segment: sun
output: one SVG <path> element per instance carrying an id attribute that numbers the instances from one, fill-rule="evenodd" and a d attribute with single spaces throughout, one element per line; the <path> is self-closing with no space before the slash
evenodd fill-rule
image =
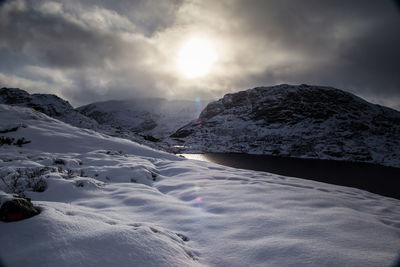
<path id="1" fill-rule="evenodd" d="M 211 68 L 217 59 L 217 54 L 215 48 L 212 43 L 208 40 L 204 38 L 191 38 L 182 45 L 179 52 L 178 59 L 178 66 L 181 73 L 187 78 L 196 78 L 204 76 L 210 72 Z"/>

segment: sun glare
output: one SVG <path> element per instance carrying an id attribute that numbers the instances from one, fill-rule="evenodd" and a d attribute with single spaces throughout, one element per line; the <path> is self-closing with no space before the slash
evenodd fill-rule
<path id="1" fill-rule="evenodd" d="M 206 39 L 196 38 L 192 38 L 183 44 L 180 50 L 179 55 L 178 61 L 179 69 L 184 76 L 188 78 L 194 78 L 201 77 L 205 75 L 210 72 L 212 66 L 215 62 L 217 58 L 216 52 L 214 47 L 211 42 Z"/>

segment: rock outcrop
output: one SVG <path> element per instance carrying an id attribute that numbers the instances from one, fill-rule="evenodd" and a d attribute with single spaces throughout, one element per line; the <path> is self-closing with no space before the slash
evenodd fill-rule
<path id="1" fill-rule="evenodd" d="M 12 222 L 21 220 L 29 218 L 39 214 L 41 212 L 36 208 L 34 207 L 30 199 L 18 197 L 10 197 L 10 195 L 0 192 L 0 221 L 8 222 Z"/>

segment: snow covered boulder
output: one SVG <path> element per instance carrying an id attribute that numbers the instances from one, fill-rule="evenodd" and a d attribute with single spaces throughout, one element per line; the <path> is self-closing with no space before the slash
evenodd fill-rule
<path id="1" fill-rule="evenodd" d="M 39 214 L 39 210 L 33 206 L 32 202 L 28 198 L 12 197 L 7 194 L 0 196 L 1 205 L 0 208 L 0 220 L 6 222 L 10 222 L 17 221 L 29 218 Z"/>

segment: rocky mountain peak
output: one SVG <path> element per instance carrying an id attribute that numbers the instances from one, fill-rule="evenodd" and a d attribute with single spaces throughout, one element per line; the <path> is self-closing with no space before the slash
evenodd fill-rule
<path id="1" fill-rule="evenodd" d="M 182 127 L 170 137 L 182 148 L 180 152 L 233 152 L 278 155 L 283 156 L 328 159 L 360 161 L 372 162 L 390 165 L 394 161 L 400 166 L 400 119 L 400 112 L 381 106 L 370 103 L 350 93 L 330 87 L 303 85 L 292 85 L 282 84 L 277 86 L 265 87 L 259 87 L 240 92 L 227 94 L 222 98 L 207 105 L 200 115 L 198 119 Z"/>
<path id="2" fill-rule="evenodd" d="M 367 102 L 349 93 L 333 88 L 304 85 L 294 86 L 283 84 L 278 86 L 266 87 L 259 87 L 236 93 L 229 93 L 219 100 L 211 103 L 204 109 L 200 115 L 200 119 L 209 119 L 216 115 L 226 112 L 231 112 L 240 117 L 249 116 L 255 120 L 264 120 L 267 122 L 274 122 L 282 120 L 287 121 L 288 119 L 297 121 L 304 118 L 325 119 L 350 110 L 361 110 L 366 107 Z M 243 111 L 241 107 L 246 107 Z"/>
<path id="3" fill-rule="evenodd" d="M 49 94 L 30 94 L 25 91 L 18 88 L 6 88 L 4 87 L 0 89 L 0 103 L 12 105 L 23 106 L 32 108 L 45 114 L 51 116 L 59 116 L 69 111 L 73 110 L 73 108 L 68 101 L 66 101 L 55 95 Z"/>

